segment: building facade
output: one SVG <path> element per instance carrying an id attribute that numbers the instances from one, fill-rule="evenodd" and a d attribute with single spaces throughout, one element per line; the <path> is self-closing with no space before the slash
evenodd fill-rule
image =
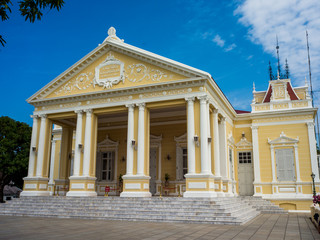
<path id="1" fill-rule="evenodd" d="M 28 176 L 24 178 L 24 190 L 21 196 L 46 196 L 58 194 L 69 196 L 91 196 L 104 195 L 106 186 L 110 187 L 110 195 L 120 195 L 120 197 L 149 197 L 163 194 L 171 196 L 196 197 L 232 197 L 240 195 L 259 196 L 273 201 L 286 209 L 300 210 L 307 209 L 311 203 L 312 191 L 311 172 L 315 174 L 316 191 L 320 187 L 314 124 L 316 109 L 312 107 L 312 100 L 308 92 L 308 86 L 293 87 L 289 79 L 279 79 L 270 81 L 267 91 L 253 91 L 252 112 L 235 111 L 210 74 L 127 44 L 116 36 L 115 28 L 110 28 L 106 39 L 95 49 L 33 95 L 27 101 L 35 107 L 30 154 Z"/>

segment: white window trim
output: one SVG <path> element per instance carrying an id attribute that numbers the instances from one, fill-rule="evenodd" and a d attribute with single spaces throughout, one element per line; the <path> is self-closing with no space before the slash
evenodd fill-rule
<path id="1" fill-rule="evenodd" d="M 115 152 L 115 156 L 114 173 L 114 178 L 112 182 L 117 183 L 117 176 L 118 148 L 119 143 L 120 142 L 111 140 L 107 134 L 106 137 L 104 140 L 97 144 L 97 152 L 100 154 L 97 154 L 98 158 L 96 169 L 97 169 L 97 179 L 100 181 L 106 182 L 110 182 L 111 181 L 102 180 L 102 172 L 101 170 L 102 158 L 101 154 L 102 152 L 113 151 Z"/>
<path id="2" fill-rule="evenodd" d="M 174 139 L 176 142 L 176 181 L 185 181 L 185 179 L 183 177 L 183 158 L 182 154 L 183 148 L 187 148 L 187 133 L 184 134 L 178 137 L 174 137 Z M 181 166 L 178 165 L 181 164 Z"/>
<path id="3" fill-rule="evenodd" d="M 268 142 L 270 146 L 271 154 L 272 175 L 272 183 L 277 183 L 279 182 L 276 177 L 276 167 L 275 148 L 279 149 L 284 148 L 290 148 L 290 147 L 294 149 L 294 164 L 295 166 L 296 180 L 292 182 L 301 182 L 300 175 L 299 160 L 298 153 L 298 149 L 299 137 L 296 138 L 296 139 L 288 137 L 283 133 L 285 132 L 281 132 L 280 137 L 273 140 L 272 140 L 268 138 Z"/>

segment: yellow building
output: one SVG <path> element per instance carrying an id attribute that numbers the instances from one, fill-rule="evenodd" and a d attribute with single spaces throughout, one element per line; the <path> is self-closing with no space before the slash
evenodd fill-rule
<path id="1" fill-rule="evenodd" d="M 252 112 L 235 111 L 209 73 L 185 65 L 127 44 L 118 38 L 114 28 L 110 28 L 106 39 L 96 48 L 32 96 L 27 101 L 35 107 L 28 175 L 24 180 L 24 190 L 21 196 L 46 196 L 56 194 L 70 196 L 91 196 L 104 195 L 106 186 L 110 188 L 110 195 L 120 195 L 120 197 L 149 197 L 164 194 L 172 196 L 195 197 L 232 197 L 240 195 L 259 196 L 273 201 L 286 209 L 302 210 L 308 208 L 311 202 L 312 192 L 311 172 L 315 174 L 316 190 L 320 187 L 314 127 L 316 109 L 312 107 L 312 101 L 308 93 L 308 86 L 293 88 L 289 79 L 281 79 L 270 81 L 267 91 L 253 92 Z"/>

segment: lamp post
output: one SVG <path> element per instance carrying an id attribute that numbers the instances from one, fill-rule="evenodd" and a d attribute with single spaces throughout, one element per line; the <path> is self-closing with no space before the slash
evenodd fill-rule
<path id="1" fill-rule="evenodd" d="M 313 196 L 316 196 L 315 184 L 314 181 L 315 175 L 312 171 L 311 178 L 312 176 L 313 188 Z"/>

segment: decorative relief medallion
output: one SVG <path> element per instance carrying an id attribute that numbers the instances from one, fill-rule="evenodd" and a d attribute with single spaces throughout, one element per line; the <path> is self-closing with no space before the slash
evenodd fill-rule
<path id="1" fill-rule="evenodd" d="M 104 88 L 110 88 L 114 85 L 117 84 L 122 81 L 124 84 L 124 63 L 114 58 L 114 56 L 110 53 L 107 57 L 105 61 L 101 63 L 98 67 L 95 68 L 95 73 L 94 84 L 96 84 Z"/>
<path id="2" fill-rule="evenodd" d="M 61 93 L 69 93 L 75 90 L 84 90 L 90 87 L 93 83 L 91 79 L 92 73 L 90 72 L 88 73 L 82 73 L 78 75 L 75 79 L 68 82 L 59 90 L 54 93 L 57 95 L 58 95 Z"/>
<path id="3" fill-rule="evenodd" d="M 131 82 L 140 82 L 144 80 L 160 81 L 163 78 L 168 78 L 168 76 L 168 75 L 161 71 L 157 69 L 148 68 L 148 67 L 141 63 L 137 63 L 139 64 L 132 64 L 127 67 L 127 71 L 126 78 Z M 170 76 L 169 76 L 170 79 L 172 77 Z"/>

